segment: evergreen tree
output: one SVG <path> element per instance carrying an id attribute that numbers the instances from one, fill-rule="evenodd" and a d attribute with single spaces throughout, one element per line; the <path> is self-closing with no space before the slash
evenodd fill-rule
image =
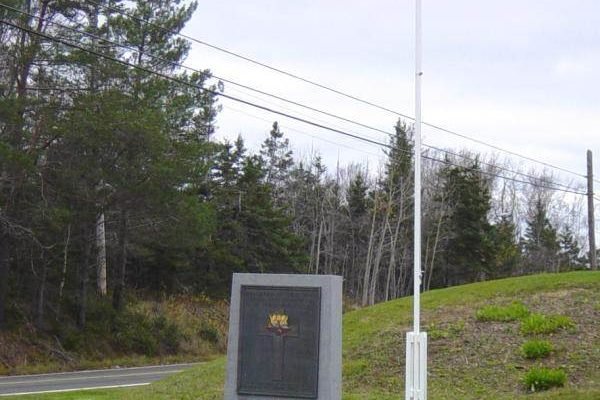
<path id="1" fill-rule="evenodd" d="M 348 205 L 348 211 L 351 221 L 358 221 L 367 213 L 367 194 L 368 188 L 366 184 L 365 179 L 362 173 L 358 172 L 353 178 L 347 190 L 346 196 Z"/>
<path id="2" fill-rule="evenodd" d="M 44 310 L 77 309 L 76 318 L 81 327 L 85 326 L 90 267 L 94 256 L 94 228 L 100 211 L 106 215 L 107 237 L 117 239 L 107 244 L 116 306 L 121 306 L 130 260 L 152 260 L 158 241 L 169 242 L 155 229 L 143 229 L 145 235 L 141 238 L 139 227 L 162 225 L 160 232 L 177 232 L 183 255 L 200 246 L 211 225 L 211 212 L 192 189 L 205 185 L 210 147 L 204 140 L 212 131 L 216 109 L 213 95 L 197 89 L 179 86 L 150 74 L 112 62 L 85 51 L 73 49 L 2 24 L 0 34 L 3 38 L 0 59 L 9 69 L 0 71 L 0 203 L 0 280 L 2 285 L 12 280 L 21 283 L 13 288 L 15 300 L 35 298 L 36 321 L 44 321 Z M 194 85 L 203 85 L 209 73 L 183 75 L 168 61 L 181 62 L 187 53 L 190 44 L 175 35 L 189 19 L 196 6 L 178 1 L 138 1 L 127 4 L 127 11 L 153 24 L 142 23 L 101 6 L 106 4 L 125 10 L 122 1 L 94 2 L 14 2 L 26 12 L 44 19 L 31 18 L 3 10 L 2 17 L 27 28 L 74 42 L 91 50 L 160 72 L 174 75 Z M 136 52 L 103 43 L 102 38 L 135 47 Z M 4 319 L 3 307 L 6 291 L 0 287 L 0 327 Z M 53 25 L 53 21 L 90 33 L 93 37 Z M 144 286 L 147 275 L 132 276 L 139 287 Z M 176 228 L 187 226 L 189 234 Z M 149 54 L 160 56 L 164 61 L 158 61 Z"/>
<path id="3" fill-rule="evenodd" d="M 523 245 L 528 264 L 528 268 L 530 272 L 543 271 L 554 271 L 557 265 L 557 258 L 559 247 L 557 232 L 550 222 L 547 215 L 547 206 L 542 200 L 541 196 L 536 196 L 531 207 L 530 214 L 527 223 Z"/>
<path id="4" fill-rule="evenodd" d="M 230 282 L 232 272 L 297 272 L 305 260 L 302 240 L 292 232 L 290 219 L 283 210 L 275 206 L 272 194 L 272 187 L 265 182 L 266 169 L 260 156 L 246 154 L 242 138 L 238 138 L 235 144 L 225 143 L 221 148 L 214 164 L 212 197 L 211 202 L 215 206 L 216 229 L 206 249 L 199 257 L 204 270 L 203 289 L 220 296 L 224 294 Z"/>
<path id="5" fill-rule="evenodd" d="M 498 278 L 510 276 L 516 273 L 518 265 L 520 262 L 520 249 L 517 240 L 516 228 L 511 215 L 504 215 L 496 223 L 492 225 L 489 233 L 490 237 L 489 242 L 493 249 L 492 253 L 494 257 L 490 260 L 489 271 L 491 277 Z"/>
<path id="6" fill-rule="evenodd" d="M 566 226 L 563 231 L 559 235 L 558 240 L 560 249 L 559 254 L 560 263 L 559 268 L 561 271 L 579 269 L 583 267 L 583 264 L 581 254 L 581 249 L 577 240 L 576 240 L 570 227 Z"/>
<path id="7" fill-rule="evenodd" d="M 445 180 L 443 191 L 447 194 L 447 201 L 450 212 L 446 222 L 450 234 L 444 249 L 444 262 L 441 279 L 444 286 L 453 285 L 485 279 L 490 273 L 490 265 L 494 259 L 493 247 L 491 241 L 491 226 L 487 218 L 490 207 L 490 193 L 488 184 L 483 177 L 478 162 L 476 161 L 466 166 L 447 166 L 442 170 Z"/>
<path id="8" fill-rule="evenodd" d="M 387 159 L 385 165 L 385 181 L 382 183 L 388 192 L 400 193 L 403 185 L 410 181 L 413 161 L 413 152 L 414 146 L 412 140 L 412 132 L 402 120 L 398 120 L 394 130 L 395 134 L 391 139 L 390 149 L 386 151 Z"/>
<path id="9" fill-rule="evenodd" d="M 264 181 L 271 186 L 276 203 L 281 206 L 284 201 L 284 189 L 289 177 L 290 169 L 293 165 L 292 151 L 290 149 L 288 138 L 283 138 L 284 134 L 279 128 L 278 122 L 274 122 L 268 138 L 263 142 L 260 152 L 260 161 L 266 171 Z"/>
<path id="10" fill-rule="evenodd" d="M 360 291 L 360 283 L 361 271 L 364 266 L 364 261 L 368 238 L 369 209 L 370 207 L 368 195 L 369 188 L 363 171 L 357 170 L 349 177 L 350 181 L 345 194 L 346 204 L 346 224 L 347 230 L 342 232 L 340 240 L 342 244 L 345 248 L 344 253 L 347 257 L 348 261 L 343 266 L 344 277 L 346 284 L 346 290 L 353 297 L 357 297 Z"/>

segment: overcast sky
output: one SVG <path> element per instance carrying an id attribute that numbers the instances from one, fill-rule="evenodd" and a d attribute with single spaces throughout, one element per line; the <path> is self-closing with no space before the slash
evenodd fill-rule
<path id="1" fill-rule="evenodd" d="M 423 0 L 424 57 L 423 117 L 426 121 L 546 162 L 585 174 L 585 151 L 590 148 L 596 156 L 595 176 L 600 170 L 600 60 L 600 2 L 591 0 L 531 0 L 527 1 Z M 184 32 L 192 36 L 404 113 L 414 116 L 414 0 L 379 1 L 239 0 L 200 0 L 198 10 Z M 391 130 L 397 117 L 389 113 L 343 98 L 194 43 L 187 65 L 197 68 L 210 68 L 215 75 L 242 83 L 386 130 Z M 313 150 L 321 152 L 329 166 L 336 162 L 367 161 L 373 166 L 381 156 L 381 149 L 225 100 L 221 100 L 224 109 L 218 118 L 218 137 L 233 138 L 241 133 L 250 148 L 256 149 L 268 133 L 272 121 L 278 120 L 299 154 Z M 384 135 L 303 110 L 226 84 L 225 93 L 383 141 Z M 441 147 L 462 148 L 485 152 L 492 151 L 467 140 L 424 127 L 423 143 Z M 560 178 L 565 182 L 572 178 L 581 183 L 582 179 L 563 174 Z M 523 161 L 511 156 L 515 163 Z"/>

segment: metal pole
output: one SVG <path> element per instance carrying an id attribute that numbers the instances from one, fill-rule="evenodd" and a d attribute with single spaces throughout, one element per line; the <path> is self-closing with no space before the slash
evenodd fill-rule
<path id="1" fill-rule="evenodd" d="M 414 135 L 415 145 L 414 152 L 415 156 L 414 161 L 415 165 L 414 180 L 414 274 L 413 281 L 414 285 L 413 294 L 413 332 L 408 332 L 406 338 L 406 362 L 405 385 L 405 400 L 427 400 L 427 334 L 420 331 L 420 294 L 422 273 L 421 266 L 421 97 L 422 63 L 422 36 L 421 15 L 422 11 L 421 0 L 416 0 L 416 21 L 415 28 L 416 34 L 415 57 L 415 116 Z"/>
<path id="2" fill-rule="evenodd" d="M 416 32 L 415 61 L 416 70 L 415 85 L 415 145 L 414 152 L 415 156 L 414 181 L 414 280 L 413 278 L 414 286 L 414 334 L 420 333 L 420 298 L 421 276 L 421 92 L 422 68 L 422 52 L 421 48 L 422 44 L 421 9 L 421 0 L 416 0 Z"/>

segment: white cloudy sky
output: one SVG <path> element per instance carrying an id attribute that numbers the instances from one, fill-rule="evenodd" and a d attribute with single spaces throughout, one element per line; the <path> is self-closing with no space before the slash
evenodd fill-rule
<path id="1" fill-rule="evenodd" d="M 600 3 L 596 0 L 513 0 L 491 1 L 459 0 L 423 0 L 424 58 L 423 117 L 426 121 L 546 162 L 585 174 L 585 151 L 590 148 L 596 156 L 595 176 L 600 172 L 600 58 Z M 197 38 L 336 88 L 409 115 L 414 115 L 414 0 L 344 0 L 251 0 L 200 0 L 198 10 L 184 32 Z M 194 43 L 187 65 L 197 68 L 209 68 L 217 75 L 390 131 L 396 119 L 394 115 L 331 94 Z M 298 153 L 318 150 L 331 166 L 337 161 L 368 161 L 373 166 L 381 156 L 378 148 L 222 99 L 224 109 L 218 119 L 218 137 L 234 137 L 241 132 L 250 148 L 255 148 L 266 137 L 272 121 L 279 120 Z M 379 140 L 385 140 L 382 135 L 226 85 L 226 93 Z M 424 127 L 423 142 L 436 146 L 491 151 L 474 143 Z M 563 174 L 560 179 L 567 181 L 578 178 Z"/>

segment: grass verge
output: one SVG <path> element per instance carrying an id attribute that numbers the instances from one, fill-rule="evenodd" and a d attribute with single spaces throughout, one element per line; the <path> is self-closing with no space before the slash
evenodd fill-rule
<path id="1" fill-rule="evenodd" d="M 429 340 L 429 398 L 438 400 L 515 399 L 552 400 L 596 400 L 600 398 L 600 339 L 598 335 L 600 328 L 600 272 L 575 272 L 562 274 L 548 274 L 492 281 L 427 292 L 422 295 L 423 320 L 442 333 Z M 411 311 L 411 298 L 405 298 L 364 309 L 350 312 L 344 316 L 343 382 L 344 400 L 396 400 L 403 397 L 405 333 L 410 329 Z M 568 330 L 559 330 L 552 337 L 556 348 L 545 361 L 548 368 L 561 368 L 568 377 L 564 388 L 552 389 L 543 393 L 528 394 L 522 380 L 524 372 L 535 366 L 534 362 L 522 358 L 521 345 L 525 339 L 517 322 L 498 324 L 483 324 L 475 318 L 476 311 L 489 304 L 507 304 L 517 298 L 530 310 L 547 315 L 569 314 L 577 327 L 576 334 Z M 127 390 L 111 391 L 111 399 L 120 400 L 196 399 L 221 400 L 225 371 L 225 359 L 220 358 L 147 387 Z M 63 397 L 56 395 L 17 398 L 22 399 L 58 400 L 69 399 L 96 400 L 109 398 L 103 393 L 82 393 L 80 397 Z"/>

